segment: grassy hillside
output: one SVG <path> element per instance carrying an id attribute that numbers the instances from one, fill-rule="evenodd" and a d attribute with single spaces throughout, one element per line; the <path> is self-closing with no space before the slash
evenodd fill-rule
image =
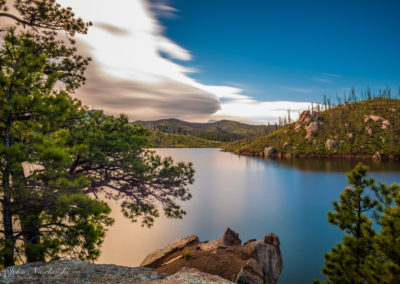
<path id="1" fill-rule="evenodd" d="M 137 121 L 134 123 L 140 124 L 153 131 L 164 133 L 181 135 L 192 136 L 208 140 L 216 141 L 229 142 L 244 138 L 268 133 L 275 129 L 273 126 L 257 125 L 250 125 L 234 121 L 224 120 L 211 123 L 193 123 L 175 119 L 162 119 L 164 120 L 150 121 Z"/>
<path id="2" fill-rule="evenodd" d="M 266 147 L 273 147 L 280 155 L 295 156 L 322 156 L 345 155 L 373 155 L 377 152 L 386 157 L 393 158 L 400 155 L 400 99 L 382 99 L 378 98 L 352 103 L 343 104 L 321 112 L 303 113 L 299 120 L 267 135 L 263 135 L 226 144 L 222 147 L 228 151 L 256 155 L 260 155 Z"/>
<path id="3" fill-rule="evenodd" d="M 222 146 L 223 142 L 217 141 L 213 141 L 200 138 L 192 136 L 165 133 L 152 131 L 151 138 L 152 143 L 153 147 L 158 148 L 218 148 Z"/>

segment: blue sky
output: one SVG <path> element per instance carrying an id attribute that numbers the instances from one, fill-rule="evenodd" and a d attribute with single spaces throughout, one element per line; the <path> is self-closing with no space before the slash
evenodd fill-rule
<path id="1" fill-rule="evenodd" d="M 192 121 L 202 121 L 228 119 L 254 123 L 275 122 L 291 108 L 294 117 L 312 103 L 321 102 L 324 94 L 334 98 L 354 86 L 358 92 L 370 87 L 374 91 L 389 85 L 397 95 L 400 84 L 400 1 L 334 0 L 303 1 L 231 0 L 112 0 L 56 0 L 64 6 L 71 6 L 78 16 L 94 23 L 88 34 L 78 36 L 80 51 L 94 58 L 86 74 L 88 83 L 75 94 L 87 105 L 113 114 L 126 113 L 131 120 L 150 120 L 172 117 Z"/>
<path id="2" fill-rule="evenodd" d="M 313 1 L 219 0 L 174 0 L 169 3 L 178 10 L 175 17 L 161 17 L 161 21 L 166 28 L 166 35 L 192 52 L 194 59 L 190 64 L 201 71 L 193 76 L 199 80 L 210 84 L 232 83 L 239 84 L 246 94 L 261 100 L 274 100 L 281 99 L 298 101 L 311 100 L 320 100 L 323 94 L 335 96 L 336 93 L 342 94 L 345 90 L 353 86 L 360 90 L 369 86 L 373 89 L 380 88 L 388 84 L 397 91 L 400 84 L 400 1 L 331 1 L 317 0 Z"/>

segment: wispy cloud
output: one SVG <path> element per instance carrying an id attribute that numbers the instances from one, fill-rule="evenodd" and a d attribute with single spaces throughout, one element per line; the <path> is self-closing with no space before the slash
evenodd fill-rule
<path id="1" fill-rule="evenodd" d="M 301 88 L 295 87 L 283 86 L 282 89 L 283 89 L 295 92 L 302 93 L 311 93 L 314 91 L 311 89 Z"/>
<path id="2" fill-rule="evenodd" d="M 317 77 L 313 77 L 312 80 L 319 82 L 330 84 L 336 83 L 332 80 L 323 78 L 321 78 Z"/>
<path id="3" fill-rule="evenodd" d="M 236 96 L 241 90 L 223 86 L 211 86 L 203 84 L 191 78 L 189 74 L 196 71 L 192 68 L 184 66 L 178 61 L 192 61 L 192 54 L 187 50 L 171 40 L 164 35 L 164 29 L 158 21 L 156 17 L 160 11 L 177 12 L 174 8 L 168 6 L 166 1 L 128 0 L 115 0 L 112 4 L 107 0 L 58 0 L 63 6 L 71 6 L 76 14 L 84 19 L 95 23 L 87 35 L 77 37 L 80 51 L 92 57 L 93 60 L 87 72 L 87 84 L 77 91 L 77 95 L 85 103 L 96 108 L 102 108 L 108 113 L 116 114 L 122 112 L 128 114 L 131 119 L 149 119 L 175 116 L 179 118 L 202 117 L 206 118 L 217 111 L 220 107 L 219 97 L 226 96 Z"/>
<path id="4" fill-rule="evenodd" d="M 178 11 L 177 9 L 171 6 L 171 1 L 167 0 L 149 0 L 150 8 L 155 14 L 157 16 L 163 17 L 166 18 L 172 18 L 176 16 L 176 14 Z"/>
<path id="5" fill-rule="evenodd" d="M 339 74 L 329 73 L 322 73 L 322 75 L 330 77 L 339 78 L 340 78 L 343 76 Z"/>
<path id="6" fill-rule="evenodd" d="M 191 73 L 199 71 L 180 62 L 191 62 L 193 56 L 189 51 L 165 36 L 164 28 L 157 19 L 157 17 L 177 12 L 166 0 L 114 0 L 111 4 L 110 0 L 58 0 L 63 6 L 71 6 L 76 14 L 84 19 L 95 23 L 87 35 L 77 37 L 81 53 L 91 56 L 93 60 L 87 72 L 87 83 L 77 91 L 76 96 L 86 104 L 94 108 L 100 108 L 111 114 L 126 113 L 131 120 L 142 119 L 153 119 L 173 117 L 190 120 L 205 120 L 225 117 L 256 122 L 276 121 L 279 116 L 284 116 L 288 107 L 294 111 L 307 109 L 308 103 L 302 102 L 270 102 L 260 101 L 243 94 L 243 85 L 226 81 L 221 85 L 207 85 L 190 77 Z M 303 93 L 311 93 L 310 89 L 286 87 L 288 90 Z"/>
<path id="7" fill-rule="evenodd" d="M 103 30 L 115 35 L 126 36 L 130 34 L 129 30 L 124 29 L 120 28 L 108 23 L 98 22 L 93 24 L 95 25 L 94 26 L 99 28 L 103 29 Z"/>
<path id="8" fill-rule="evenodd" d="M 244 101 L 240 100 L 232 100 L 222 104 L 220 110 L 218 110 L 214 116 L 217 119 L 225 118 L 228 119 L 238 119 L 247 122 L 268 123 L 273 123 L 277 122 L 279 117 L 283 117 L 287 115 L 290 108 L 292 119 L 296 119 L 301 112 L 308 109 L 311 102 L 276 101 L 260 101 L 249 99 Z"/>

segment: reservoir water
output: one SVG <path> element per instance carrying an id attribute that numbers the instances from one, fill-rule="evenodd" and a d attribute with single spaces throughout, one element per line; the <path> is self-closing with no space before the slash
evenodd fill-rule
<path id="1" fill-rule="evenodd" d="M 155 249 L 163 247 L 171 241 L 193 234 L 198 235 L 201 241 L 218 239 L 228 227 L 239 233 L 243 242 L 252 238 L 259 240 L 272 231 L 280 237 L 284 266 L 279 283 L 312 283 L 313 279 L 322 277 L 320 271 L 324 261 L 324 253 L 341 240 L 342 234 L 338 229 L 327 222 L 327 212 L 332 210 L 332 201 L 337 200 L 347 183 L 345 173 L 352 169 L 358 162 L 341 160 L 265 160 L 252 157 L 239 156 L 216 149 L 156 149 L 161 156 L 170 156 L 176 161 L 193 162 L 195 170 L 195 183 L 190 187 L 193 195 L 192 199 L 181 204 L 188 214 L 181 220 L 168 219 L 163 216 L 157 219 L 152 229 L 142 228 L 139 223 L 133 223 L 121 215 L 118 204 L 108 201 L 113 210 L 112 215 L 116 221 L 107 234 L 98 263 L 110 263 L 128 266 L 138 266 L 147 254 Z M 376 180 L 388 183 L 400 182 L 400 164 L 395 162 L 378 162 L 369 161 L 370 173 Z"/>

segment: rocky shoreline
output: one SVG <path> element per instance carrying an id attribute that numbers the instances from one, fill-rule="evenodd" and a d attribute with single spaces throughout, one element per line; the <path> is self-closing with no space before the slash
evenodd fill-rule
<path id="1" fill-rule="evenodd" d="M 128 267 L 109 264 L 96 264 L 73 259 L 48 262 L 35 262 L 0 270 L 0 283 L 11 284 L 47 284 L 56 283 L 63 284 L 98 283 L 126 283 L 177 284 L 181 283 L 202 284 L 212 283 L 219 284 L 237 283 L 248 284 L 276 284 L 282 271 L 283 265 L 280 249 L 279 238 L 272 233 L 266 236 L 260 241 L 253 239 L 246 242 L 242 245 L 238 234 L 228 228 L 223 236 L 218 240 L 202 242 L 194 235 L 174 241 L 162 249 L 155 250 L 146 257 L 140 267 Z"/>
<path id="2" fill-rule="evenodd" d="M 391 155 L 387 156 L 376 153 L 373 155 L 361 154 L 340 154 L 336 153 L 332 154 L 314 154 L 316 153 L 300 154 L 286 153 L 276 152 L 269 156 L 264 155 L 263 152 L 258 153 L 246 152 L 236 153 L 238 152 L 232 152 L 233 153 L 240 156 L 248 156 L 261 158 L 266 159 L 331 159 L 354 160 L 369 160 L 384 161 L 389 160 L 400 161 L 400 154 L 396 155 Z M 231 152 L 223 150 L 221 151 L 227 152 Z"/>

